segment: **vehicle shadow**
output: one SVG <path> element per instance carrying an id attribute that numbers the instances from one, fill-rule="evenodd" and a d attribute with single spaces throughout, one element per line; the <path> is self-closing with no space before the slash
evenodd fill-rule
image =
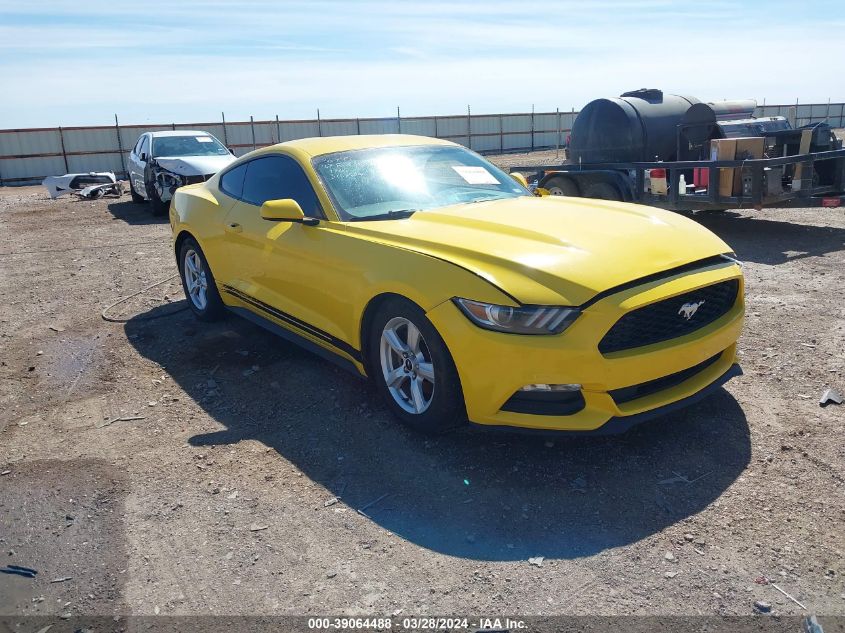
<path id="1" fill-rule="evenodd" d="M 830 253 L 845 250 L 845 229 L 834 227 L 823 227 L 742 215 L 736 212 L 714 213 L 701 212 L 694 215 L 695 220 L 721 237 L 734 249 L 740 260 L 770 265 L 778 265 L 792 260 L 824 255 Z"/>
<path id="2" fill-rule="evenodd" d="M 577 558 L 635 542 L 702 511 L 725 491 L 742 472 L 750 460 L 749 431 L 744 413 L 731 395 L 723 390 L 686 411 L 647 423 L 620 437 L 540 437 L 469 430 L 431 439 L 398 425 L 367 383 L 235 316 L 217 324 L 200 324 L 184 311 L 162 322 L 139 320 L 173 308 L 168 306 L 145 313 L 125 325 L 126 334 L 140 354 L 165 367 L 177 384 L 223 428 L 190 438 L 193 446 L 226 445 L 252 438 L 276 451 L 327 491 L 318 504 L 337 496 L 351 508 L 362 511 L 371 521 L 419 546 L 445 554 L 479 560 L 524 560 L 530 557 Z"/>
<path id="3" fill-rule="evenodd" d="M 168 215 L 156 216 L 152 215 L 151 206 L 147 203 L 135 203 L 130 200 L 122 200 L 109 203 L 106 207 L 116 220 L 121 220 L 131 225 L 165 224 L 169 222 Z"/>

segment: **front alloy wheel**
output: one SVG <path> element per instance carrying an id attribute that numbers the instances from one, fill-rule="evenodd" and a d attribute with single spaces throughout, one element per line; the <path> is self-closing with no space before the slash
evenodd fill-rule
<path id="1" fill-rule="evenodd" d="M 182 243 L 179 251 L 178 260 L 181 279 L 184 292 L 191 310 L 198 319 L 206 321 L 214 321 L 222 316 L 225 309 L 209 265 L 199 245 L 193 237 L 186 237 Z"/>
<path id="2" fill-rule="evenodd" d="M 185 283 L 188 290 L 188 297 L 196 308 L 200 311 L 206 310 L 208 302 L 208 285 L 207 276 L 204 269 L 202 261 L 196 251 L 189 248 L 185 254 L 184 265 L 184 271 Z"/>
<path id="3" fill-rule="evenodd" d="M 382 332 L 380 344 L 380 358 L 382 371 L 388 391 L 398 405 L 410 414 L 420 414 L 426 411 L 431 404 L 435 390 L 435 374 L 430 352 L 424 338 L 417 327 L 410 321 L 402 317 L 393 317 L 385 326 Z"/>
<path id="4" fill-rule="evenodd" d="M 465 422 L 466 414 L 460 380 L 452 358 L 442 338 L 419 306 L 403 298 L 391 297 L 382 303 L 371 321 L 367 343 L 367 371 L 374 381 L 384 400 L 396 417 L 417 430 L 427 433 L 442 433 Z"/>

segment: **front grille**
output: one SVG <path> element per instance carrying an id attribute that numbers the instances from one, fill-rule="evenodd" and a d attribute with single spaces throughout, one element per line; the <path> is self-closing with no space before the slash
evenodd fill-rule
<path id="1" fill-rule="evenodd" d="M 732 279 L 654 303 L 627 313 L 617 321 L 599 343 L 599 351 L 603 354 L 644 346 L 679 337 L 695 331 L 715 321 L 727 313 L 736 304 L 739 288 L 739 280 Z M 691 306 L 699 306 L 693 311 Z"/>
<path id="2" fill-rule="evenodd" d="M 610 395 L 617 404 L 623 404 L 670 388 L 682 383 L 716 362 L 721 357 L 720 353 L 696 365 L 681 371 L 656 379 L 635 385 L 609 391 Z"/>

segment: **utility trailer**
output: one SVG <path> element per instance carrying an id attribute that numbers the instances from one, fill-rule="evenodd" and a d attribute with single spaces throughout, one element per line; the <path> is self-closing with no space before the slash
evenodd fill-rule
<path id="1" fill-rule="evenodd" d="M 619 99 L 599 99 L 585 106 L 574 122 L 564 165 L 536 165 L 510 169 L 524 173 L 532 187 L 542 193 L 636 202 L 675 211 L 709 210 L 716 211 L 734 208 L 845 206 L 845 149 L 826 123 L 794 129 L 784 117 L 751 118 L 757 103 L 750 101 L 703 103 L 691 97 L 665 95 L 659 90 L 645 89 L 623 94 Z"/>

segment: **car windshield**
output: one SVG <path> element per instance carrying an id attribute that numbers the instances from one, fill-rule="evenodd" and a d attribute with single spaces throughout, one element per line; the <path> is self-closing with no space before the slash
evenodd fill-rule
<path id="1" fill-rule="evenodd" d="M 226 147 L 215 138 L 209 135 L 187 135 L 180 136 L 153 137 L 152 157 L 204 156 L 215 155 L 225 155 L 229 153 Z"/>
<path id="2" fill-rule="evenodd" d="M 462 147 L 437 145 L 424 145 L 344 151 L 315 157 L 313 164 L 343 220 L 373 220 L 400 219 L 413 213 L 450 205 L 532 195 L 508 175 L 478 155 Z"/>

